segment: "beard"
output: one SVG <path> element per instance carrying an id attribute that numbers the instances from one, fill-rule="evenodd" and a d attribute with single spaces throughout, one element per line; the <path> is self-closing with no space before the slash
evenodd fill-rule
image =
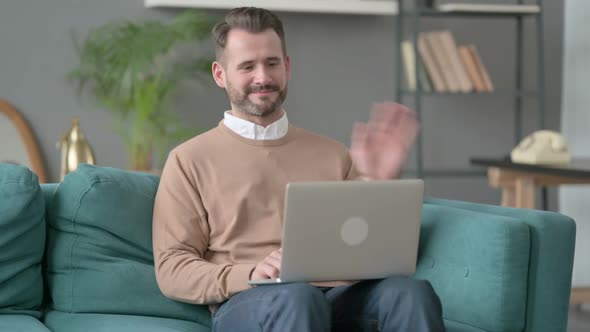
<path id="1" fill-rule="evenodd" d="M 227 83 L 227 91 L 230 101 L 241 111 L 247 114 L 260 117 L 264 117 L 268 116 L 281 108 L 287 94 L 288 89 L 287 85 L 282 91 L 279 86 L 275 84 L 259 85 L 248 87 L 244 93 L 236 89 L 231 84 Z M 249 94 L 260 92 L 268 92 L 271 91 L 277 92 L 276 96 L 267 96 L 259 97 L 261 104 L 256 104 L 249 99 Z"/>

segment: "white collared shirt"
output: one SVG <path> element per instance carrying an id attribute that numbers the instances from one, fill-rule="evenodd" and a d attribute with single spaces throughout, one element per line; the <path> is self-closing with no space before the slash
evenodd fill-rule
<path id="1" fill-rule="evenodd" d="M 224 125 L 241 136 L 246 138 L 258 140 L 272 140 L 284 137 L 288 131 L 288 121 L 286 112 L 283 112 L 283 116 L 278 120 L 266 127 L 261 126 L 252 122 L 233 116 L 229 110 L 224 113 Z"/>

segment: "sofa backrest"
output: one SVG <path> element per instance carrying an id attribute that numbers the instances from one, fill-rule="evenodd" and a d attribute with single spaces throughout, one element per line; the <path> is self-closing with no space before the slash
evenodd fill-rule
<path id="1" fill-rule="evenodd" d="M 0 307 L 0 314 L 20 314 L 29 315 L 39 318 L 41 305 L 43 298 L 43 282 L 41 266 L 45 245 L 45 221 L 44 202 L 37 176 L 27 168 L 7 163 L 0 163 Z"/>
<path id="2" fill-rule="evenodd" d="M 68 174 L 55 190 L 48 205 L 47 220 L 48 226 L 47 271 L 48 282 L 52 300 L 52 309 L 72 313 L 99 313 L 145 315 L 189 320 L 208 325 L 210 321 L 210 314 L 206 306 L 190 305 L 171 300 L 162 295 L 157 284 L 153 263 L 152 240 L 152 211 L 159 178 L 148 174 L 82 164 L 75 172 Z"/>

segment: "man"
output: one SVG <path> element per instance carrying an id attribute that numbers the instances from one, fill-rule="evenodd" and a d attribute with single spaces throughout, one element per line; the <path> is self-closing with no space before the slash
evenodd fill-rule
<path id="1" fill-rule="evenodd" d="M 290 125 L 282 105 L 287 93 L 287 84 L 291 69 L 281 21 L 269 11 L 256 8 L 238 8 L 231 11 L 213 30 L 217 59 L 211 67 L 216 84 L 227 91 L 232 106 L 217 127 L 182 144 L 171 152 L 164 168 L 154 207 L 153 240 L 157 280 L 163 293 L 174 300 L 209 305 L 213 312 L 213 331 L 324 331 L 374 327 L 382 331 L 444 331 L 440 302 L 429 283 L 408 278 L 393 278 L 377 281 L 327 283 L 316 285 L 299 283 L 262 287 L 250 287 L 247 281 L 278 277 L 281 258 L 281 225 L 286 183 L 297 181 L 361 179 L 377 180 L 397 178 L 418 130 L 418 124 L 414 114 L 403 106 L 391 103 L 378 104 L 369 122 L 354 125 L 350 154 L 342 144 Z"/>

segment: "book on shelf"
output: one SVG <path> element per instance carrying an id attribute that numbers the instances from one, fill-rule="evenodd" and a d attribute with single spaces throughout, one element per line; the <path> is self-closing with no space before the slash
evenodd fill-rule
<path id="1" fill-rule="evenodd" d="M 477 49 L 474 45 L 468 45 L 467 47 L 477 66 L 479 73 L 483 79 L 486 89 L 487 92 L 491 92 L 494 91 L 494 86 L 492 82 L 489 74 L 485 66 L 484 65 L 482 60 Z"/>
<path id="2" fill-rule="evenodd" d="M 470 78 L 473 83 L 474 89 L 477 92 L 487 92 L 487 88 L 483 78 L 477 65 L 468 47 L 466 46 L 460 46 L 458 49 L 459 54 L 468 74 Z"/>
<path id="3" fill-rule="evenodd" d="M 453 75 L 457 81 L 457 84 L 460 92 L 467 93 L 473 91 L 473 85 L 465 69 L 458 53 L 457 45 L 453 36 L 449 30 L 444 30 L 437 33 L 439 38 L 443 47 L 449 62 L 450 70 L 453 71 Z"/>
<path id="4" fill-rule="evenodd" d="M 419 77 L 418 78 L 421 85 L 423 91 L 428 92 L 432 92 L 433 90 L 432 83 L 426 71 L 426 68 L 424 62 L 422 58 L 418 57 L 418 58 L 420 65 L 418 69 L 418 73 Z"/>
<path id="5" fill-rule="evenodd" d="M 439 69 L 442 77 L 445 83 L 447 93 L 448 92 L 455 93 L 460 91 L 459 83 L 456 76 L 451 64 L 451 60 L 448 55 L 444 46 L 443 41 L 437 31 L 425 33 L 426 42 L 429 46 L 434 58 L 436 65 Z"/>
<path id="6" fill-rule="evenodd" d="M 474 44 L 464 45 L 458 45 L 451 32 L 447 30 L 438 31 L 422 32 L 418 35 L 418 57 L 415 56 L 412 42 L 408 40 L 403 41 L 401 47 L 407 86 L 410 91 L 415 91 L 418 83 L 423 91 L 448 92 L 454 93 L 485 92 L 490 92 L 494 90 L 494 86 L 479 54 Z M 418 65 L 418 77 L 416 77 L 416 65 Z"/>
<path id="7" fill-rule="evenodd" d="M 413 45 L 411 41 L 407 40 L 403 40 L 401 44 L 404 67 L 405 76 L 407 85 L 409 91 L 416 91 L 416 76 L 415 74 L 416 64 Z"/>
<path id="8" fill-rule="evenodd" d="M 425 71 L 424 66 L 420 58 L 415 56 L 414 45 L 411 40 L 406 40 L 402 42 L 402 52 L 404 67 L 405 76 L 407 85 L 409 91 L 416 91 L 418 82 L 419 83 L 422 91 L 429 92 L 432 90 L 428 77 Z M 417 69 L 418 71 L 418 77 L 416 77 L 416 65 L 419 65 Z M 421 62 L 418 64 L 416 63 L 416 59 Z"/>
<path id="9" fill-rule="evenodd" d="M 425 71 L 428 75 L 432 84 L 433 90 L 437 92 L 447 92 L 447 87 L 442 75 L 441 69 L 439 67 L 436 62 L 435 57 L 430 45 L 426 39 L 426 33 L 420 33 L 418 37 L 418 53 L 419 53 L 423 63 L 424 63 Z"/>

